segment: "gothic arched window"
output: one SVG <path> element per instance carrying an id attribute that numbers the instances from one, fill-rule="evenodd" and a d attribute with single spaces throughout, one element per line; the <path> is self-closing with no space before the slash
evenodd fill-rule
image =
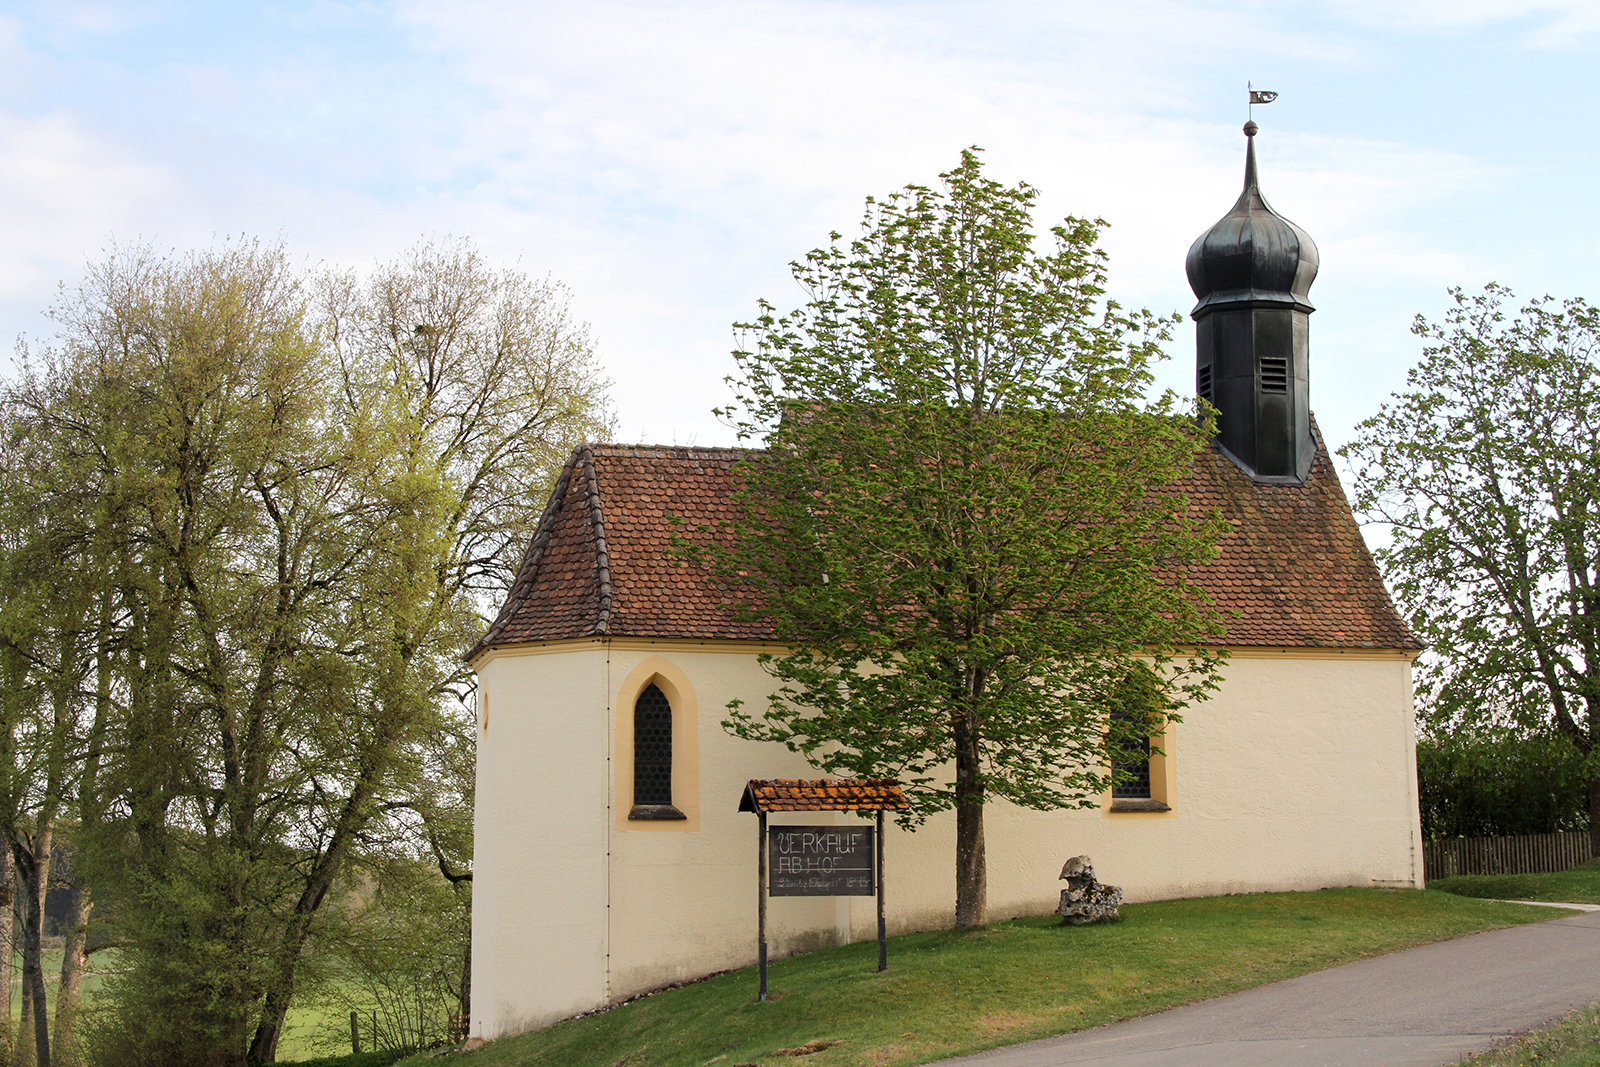
<path id="1" fill-rule="evenodd" d="M 673 806 L 672 789 L 672 709 L 667 697 L 653 682 L 641 692 L 635 704 L 633 740 L 633 803 L 629 819 L 684 819 L 684 815 Z"/>

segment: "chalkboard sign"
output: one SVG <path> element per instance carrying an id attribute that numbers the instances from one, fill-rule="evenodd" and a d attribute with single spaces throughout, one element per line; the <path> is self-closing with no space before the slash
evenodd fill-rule
<path id="1" fill-rule="evenodd" d="M 786 826 L 768 827 L 769 867 L 769 895 L 774 896 L 871 896 L 877 892 L 875 876 L 875 833 L 871 826 Z"/>

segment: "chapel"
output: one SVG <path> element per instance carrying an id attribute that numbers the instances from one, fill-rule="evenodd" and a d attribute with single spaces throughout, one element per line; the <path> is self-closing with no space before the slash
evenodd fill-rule
<path id="1" fill-rule="evenodd" d="M 736 739 L 719 726 L 732 699 L 760 707 L 773 686 L 756 657 L 781 650 L 763 624 L 721 607 L 729 594 L 669 549 L 675 531 L 727 529 L 739 449 L 590 444 L 576 449 L 562 470 L 501 612 L 469 657 L 480 682 L 472 939 L 473 1034 L 493 1040 L 682 980 L 756 961 L 756 820 L 738 808 L 750 780 L 816 777 L 801 757 L 780 746 Z M 1244 189 L 1231 210 L 1192 244 L 1185 269 L 1198 301 L 1195 391 L 1218 408 L 1218 434 L 1181 486 L 1196 507 L 1216 509 L 1228 523 L 1218 557 L 1194 578 L 1228 615 L 1220 691 L 1155 740 L 1142 774 L 1091 809 L 1040 812 L 994 803 L 985 815 L 991 919 L 1052 912 L 1062 861 L 1083 853 L 1133 901 L 1236 892 L 1422 886 L 1411 666 L 1420 646 L 1395 608 L 1362 538 L 1310 409 L 1309 290 L 1319 268 L 1316 244 L 1261 196 L 1252 123 L 1248 124 Z M 889 827 L 884 840 L 886 909 L 890 934 L 949 925 L 954 913 L 954 815 L 946 814 L 909 833 Z M 774 956 L 877 936 L 873 900 L 845 896 L 773 898 L 767 921 Z M 852 813 L 807 813 L 790 821 L 860 824 Z"/>

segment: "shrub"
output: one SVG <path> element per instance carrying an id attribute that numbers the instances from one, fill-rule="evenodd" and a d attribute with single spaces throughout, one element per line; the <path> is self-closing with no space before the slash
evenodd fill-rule
<path id="1" fill-rule="evenodd" d="M 1418 739 L 1417 760 L 1422 827 L 1424 838 L 1503 836 L 1586 830 L 1588 773 L 1584 757 L 1565 738 L 1542 736 L 1527 737 L 1502 731 L 1444 734 Z"/>

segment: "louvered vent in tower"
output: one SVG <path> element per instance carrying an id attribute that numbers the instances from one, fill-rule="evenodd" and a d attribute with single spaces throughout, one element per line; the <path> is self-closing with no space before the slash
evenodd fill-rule
<path id="1" fill-rule="evenodd" d="M 1212 389 L 1213 367 L 1209 363 L 1198 368 L 1197 395 L 1209 403 L 1213 401 Z"/>
<path id="2" fill-rule="evenodd" d="M 1288 392 L 1288 358 L 1263 356 L 1260 360 L 1260 388 L 1263 393 L 1283 394 Z"/>

